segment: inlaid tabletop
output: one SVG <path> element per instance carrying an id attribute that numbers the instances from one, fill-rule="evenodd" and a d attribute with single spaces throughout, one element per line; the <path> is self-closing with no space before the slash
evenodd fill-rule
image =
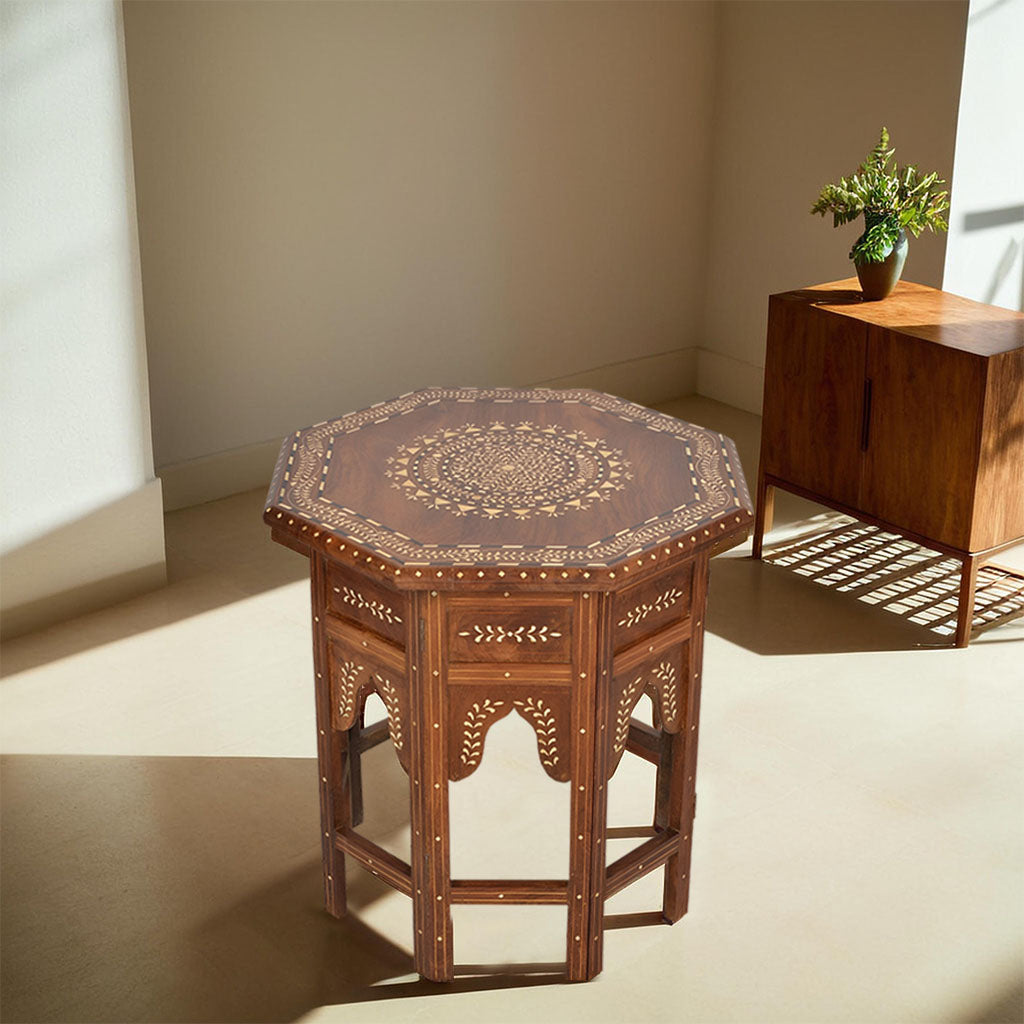
<path id="1" fill-rule="evenodd" d="M 345 545 L 370 561 L 379 557 L 382 569 L 523 566 L 612 568 L 622 560 L 671 542 L 708 543 L 746 529 L 751 521 L 751 503 L 733 441 L 723 435 L 607 394 L 589 390 L 437 388 L 424 389 L 296 431 L 284 441 L 268 496 L 265 518 L 276 530 L 309 547 Z"/>

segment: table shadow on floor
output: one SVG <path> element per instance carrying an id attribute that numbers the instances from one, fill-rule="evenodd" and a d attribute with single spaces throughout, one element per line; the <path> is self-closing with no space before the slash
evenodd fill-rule
<path id="1" fill-rule="evenodd" d="M 5 945 L 0 970 L 4 1021 L 293 1021 L 319 1006 L 428 994 L 545 984 L 564 981 L 562 964 L 465 965 L 465 974 L 450 985 L 433 985 L 416 977 L 410 957 L 411 907 L 386 918 L 402 922 L 386 933 L 361 923 L 360 916 L 391 892 L 383 883 L 350 863 L 348 871 L 350 916 L 337 921 L 322 910 L 316 766 L 312 759 L 16 755 L 2 759 L 3 810 L 1 902 Z M 386 747 L 372 752 L 374 789 L 368 796 L 365 834 L 386 845 L 408 822 L 408 780 Z"/>
<path id="2" fill-rule="evenodd" d="M 1024 982 L 1016 982 L 1000 992 L 991 994 L 982 1006 L 960 1019 L 966 1024 L 1020 1024 L 1024 1019 Z"/>

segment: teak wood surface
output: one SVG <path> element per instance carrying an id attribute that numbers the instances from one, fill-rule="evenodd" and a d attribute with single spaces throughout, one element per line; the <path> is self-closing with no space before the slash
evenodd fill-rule
<path id="1" fill-rule="evenodd" d="M 283 447 L 264 515 L 275 540 L 310 556 L 325 903 L 335 917 L 346 913 L 344 859 L 348 855 L 413 900 L 415 967 L 424 977 L 441 982 L 453 979 L 451 904 L 559 904 L 567 907 L 566 976 L 575 981 L 592 979 L 602 967 L 605 899 L 654 869 L 666 868 L 661 920 L 672 924 L 686 912 L 694 809 L 701 666 L 709 558 L 744 539 L 754 518 L 734 445 L 722 435 L 590 390 L 429 389 L 296 433 Z M 451 879 L 448 786 L 479 767 L 490 726 L 512 712 L 520 715 L 535 729 L 539 766 L 554 782 L 570 785 L 570 857 L 565 879 Z M 363 705 L 377 691 L 387 710 L 387 733 L 410 779 L 411 861 L 408 865 L 361 836 L 360 752 L 386 737 L 379 726 L 363 727 Z M 608 780 L 627 751 L 658 765 L 654 819 L 647 842 L 609 865 L 605 852 Z M 656 709 L 657 730 L 632 719 L 633 708 L 646 692 Z"/>
<path id="2" fill-rule="evenodd" d="M 961 559 L 963 568 L 955 645 L 965 647 L 970 639 L 976 570 L 996 551 L 1024 540 L 1024 314 L 986 305 L 917 284 L 902 281 L 885 301 L 864 302 L 855 279 L 770 296 L 754 554 L 760 557 L 764 532 L 771 527 L 774 488 L 781 487 Z"/>

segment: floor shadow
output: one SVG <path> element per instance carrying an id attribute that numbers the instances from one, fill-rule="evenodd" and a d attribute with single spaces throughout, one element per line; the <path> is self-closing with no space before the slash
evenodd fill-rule
<path id="1" fill-rule="evenodd" d="M 1007 990 L 992 998 L 982 1007 L 963 1018 L 964 1024 L 1020 1024 L 1024 1019 L 1024 983 L 1018 983 Z"/>
<path id="2" fill-rule="evenodd" d="M 151 630 L 158 629 L 279 587 L 309 579 L 309 560 L 272 542 L 262 518 L 264 491 L 258 490 L 235 495 L 220 501 L 165 514 L 166 572 L 167 585 L 118 603 L 69 618 L 26 635 L 14 636 L 4 641 L 0 678 Z M 5 557 L 5 568 L 18 553 Z"/>
<path id="3" fill-rule="evenodd" d="M 724 558 L 714 561 L 709 598 L 708 629 L 762 655 L 949 647 L 955 635 L 960 579 L 960 562 L 878 528 L 841 516 L 819 517 L 788 540 L 767 546 L 762 563 L 742 558 Z M 997 566 L 985 566 L 979 572 L 972 637 L 1024 615 L 1024 577 Z"/>
<path id="4" fill-rule="evenodd" d="M 0 618 L 0 640 L 6 643 L 51 624 L 91 612 L 164 587 L 166 575 L 160 538 L 144 535 L 133 543 L 119 544 L 110 537 L 126 523 L 153 517 L 142 525 L 152 531 L 158 522 L 154 500 L 160 501 L 152 488 L 144 487 L 104 503 L 0 552 L 0 572 L 4 582 L 2 614 Z M 95 564 L 97 549 L 106 556 L 101 569 Z"/>
<path id="5" fill-rule="evenodd" d="M 418 979 L 411 963 L 411 906 L 376 878 L 349 863 L 349 916 L 337 921 L 322 910 L 316 769 L 313 759 L 123 757 L 19 755 L 2 758 L 2 872 L 0 896 L 5 935 L 0 977 L 3 1021 L 124 1021 L 245 1022 L 294 1020 L 320 1006 L 422 995 L 564 982 L 562 964 L 464 965 L 453 985 L 435 985 Z M 408 782 L 389 749 L 381 747 L 365 756 L 375 759 L 364 833 L 383 845 L 392 847 L 408 819 Z M 371 927 L 360 919 L 383 911 L 383 925 Z"/>
<path id="6" fill-rule="evenodd" d="M 930 639 L 927 630 L 830 591 L 825 593 L 786 570 L 743 557 L 717 558 L 712 564 L 708 600 L 707 631 L 760 655 L 784 655 L 906 650 L 929 645 L 946 646 L 946 641 Z"/>
<path id="7" fill-rule="evenodd" d="M 925 628 L 950 643 L 956 634 L 961 576 L 961 562 L 882 529 L 841 516 L 824 529 L 815 528 L 765 552 L 764 561 L 769 565 L 783 567 L 817 584 L 882 609 Z M 979 568 L 974 601 L 972 637 L 1024 614 L 1024 574 L 992 563 Z"/>

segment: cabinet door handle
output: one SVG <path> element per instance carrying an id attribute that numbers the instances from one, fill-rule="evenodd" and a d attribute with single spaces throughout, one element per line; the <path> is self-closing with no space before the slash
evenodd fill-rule
<path id="1" fill-rule="evenodd" d="M 872 399 L 872 379 L 867 378 L 864 383 L 861 449 L 864 453 L 868 450 L 870 438 Z"/>

